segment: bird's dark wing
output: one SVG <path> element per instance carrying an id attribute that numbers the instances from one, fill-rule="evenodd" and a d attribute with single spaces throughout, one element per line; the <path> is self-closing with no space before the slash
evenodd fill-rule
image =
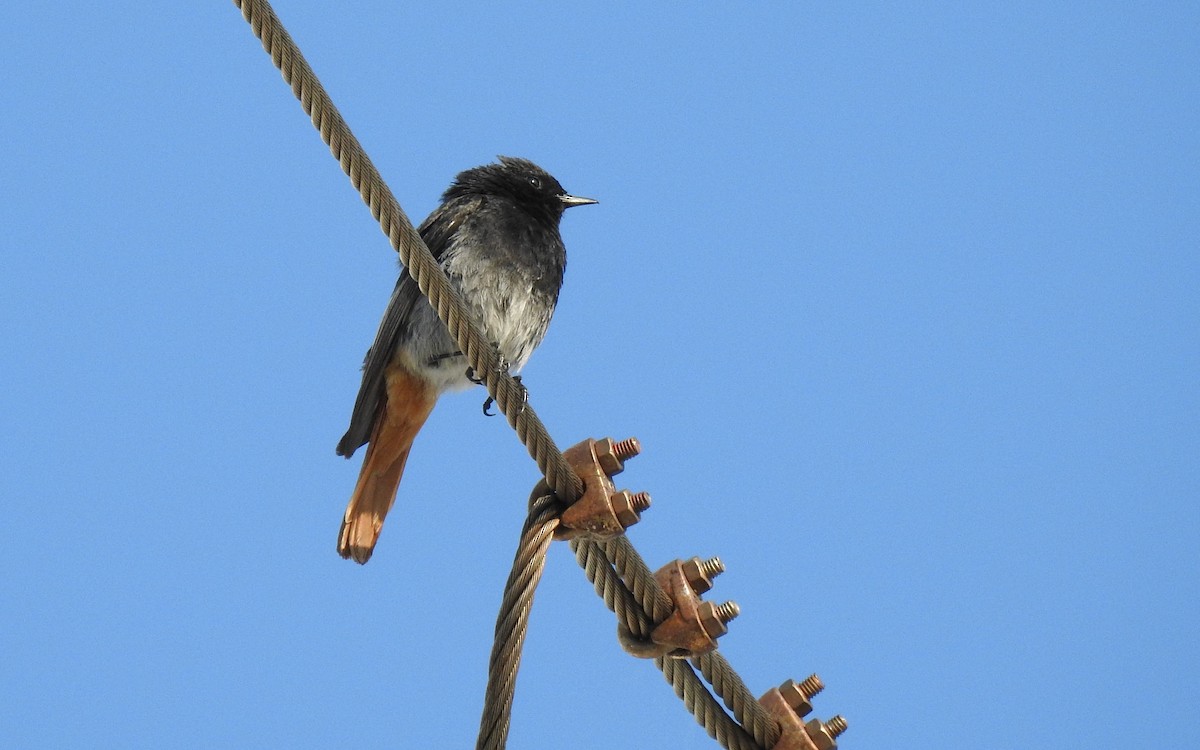
<path id="1" fill-rule="evenodd" d="M 405 269 L 397 282 L 374 341 L 364 359 L 362 380 L 353 410 L 349 428 L 337 445 L 337 454 L 349 458 L 359 447 L 368 442 L 380 410 L 385 393 L 385 370 L 391 359 L 405 321 L 419 292 Z"/>
<path id="2" fill-rule="evenodd" d="M 416 283 L 407 270 L 403 269 L 392 294 L 373 343 L 364 359 L 362 380 L 353 411 L 349 428 L 337 445 L 337 454 L 348 458 L 360 447 L 368 442 L 386 399 L 385 370 L 392 360 L 396 349 L 407 333 L 413 307 L 423 298 Z M 435 258 L 441 260 L 463 220 L 477 209 L 483 201 L 480 197 L 460 199 L 441 205 L 419 227 L 418 232 Z"/>

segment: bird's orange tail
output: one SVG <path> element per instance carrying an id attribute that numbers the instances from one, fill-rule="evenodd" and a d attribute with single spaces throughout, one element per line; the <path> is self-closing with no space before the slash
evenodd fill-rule
<path id="1" fill-rule="evenodd" d="M 348 504 L 339 535 L 338 553 L 361 564 L 369 559 L 378 540 L 383 522 L 393 503 L 414 438 L 428 417 L 437 399 L 437 391 L 424 379 L 401 366 L 393 365 L 386 373 L 387 397 L 372 433 L 358 481 Z"/>

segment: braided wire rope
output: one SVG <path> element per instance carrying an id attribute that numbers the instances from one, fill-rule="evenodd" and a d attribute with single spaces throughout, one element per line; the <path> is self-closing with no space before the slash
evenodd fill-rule
<path id="1" fill-rule="evenodd" d="M 501 357 L 482 332 L 330 98 L 267 0 L 233 0 L 339 164 L 369 208 L 401 261 L 437 313 L 537 465 L 553 495 L 543 495 L 531 501 L 531 509 L 503 599 L 489 669 L 487 703 L 481 722 L 479 747 L 502 748 L 507 736 L 512 698 L 534 590 L 539 581 L 559 510 L 582 495 L 582 484 L 528 402 L 525 390 L 501 366 Z M 661 657 L 654 662 L 708 734 L 730 750 L 771 747 L 779 737 L 779 726 L 761 707 L 723 657 L 696 658 L 706 679 L 754 737 L 722 710 L 693 669 L 680 659 Z M 585 540 L 571 543 L 580 564 L 607 605 L 635 637 L 648 638 L 652 625 L 669 615 L 672 604 L 630 542 L 623 536 L 604 542 Z"/>
<path id="2" fill-rule="evenodd" d="M 672 601 L 662 589 L 651 571 L 627 537 L 622 535 L 599 543 L 605 557 L 609 560 L 622 581 L 626 584 L 641 607 L 654 622 L 660 622 L 670 615 L 674 607 Z"/>
<path id="3" fill-rule="evenodd" d="M 774 720 L 768 721 L 775 734 L 768 744 L 754 738 L 721 708 L 701 680 L 685 661 L 667 656 L 660 656 L 653 660 L 675 692 L 706 732 L 727 750 L 760 750 L 764 747 L 771 747 L 780 735 Z M 618 617 L 619 621 L 636 637 L 648 638 L 655 622 L 669 616 L 670 606 L 661 618 L 652 619 L 636 600 L 633 592 L 622 583 L 621 577 L 603 548 L 620 540 L 628 541 L 624 536 L 602 542 L 580 539 L 572 540 L 571 545 L 579 563 L 605 603 Z M 636 559 L 644 573 L 653 581 L 653 576 L 638 555 Z"/>
<path id="4" fill-rule="evenodd" d="M 627 537 L 623 535 L 599 542 L 572 541 L 572 546 L 578 561 L 610 609 L 614 611 L 622 625 L 635 637 L 648 638 L 652 625 L 670 616 L 672 604 L 655 579 L 653 574 Z M 737 673 L 717 650 L 691 658 L 691 663 L 696 666 L 733 714 L 738 723 L 750 731 L 757 746 L 770 748 L 779 740 L 780 732 L 779 725 L 753 695 Z M 668 668 L 675 669 L 679 660 L 659 656 L 655 661 L 700 723 L 716 738 L 720 739 L 684 695 Z M 623 602 L 618 593 L 609 594 L 612 589 L 626 593 L 635 606 Z M 721 710 L 720 716 L 729 717 Z"/>
<path id="5" fill-rule="evenodd" d="M 722 710 L 700 679 L 685 661 L 664 656 L 655 659 L 655 663 L 681 700 L 708 734 L 727 750 L 760 750 L 764 746 L 760 744 Z"/>
<path id="6" fill-rule="evenodd" d="M 756 742 L 763 747 L 772 747 L 778 740 L 782 732 L 778 723 L 749 690 L 738 674 L 721 654 L 715 650 L 690 658 L 691 664 L 698 669 L 712 688 L 722 699 L 726 707 L 730 709 L 738 723 L 752 732 Z"/>
<path id="7" fill-rule="evenodd" d="M 626 536 L 622 535 L 611 539 L 592 543 L 597 546 L 594 550 L 579 542 L 571 542 L 578 559 L 607 605 L 616 613 L 623 626 L 635 637 L 647 638 L 650 631 L 643 626 L 644 621 L 660 622 L 671 614 L 673 606 L 669 598 L 661 589 L 649 568 Z M 759 744 L 767 748 L 775 744 L 779 736 L 778 724 L 771 717 L 720 653 L 713 651 L 692 658 L 692 664 L 698 668 L 742 726 L 750 728 Z M 610 590 L 615 587 L 628 593 L 641 609 L 635 613 L 627 602 Z M 597 557 L 608 563 L 613 576 L 606 576 L 602 566 L 594 562 Z"/>
<path id="8" fill-rule="evenodd" d="M 476 746 L 480 750 L 499 750 L 505 746 L 509 729 L 516 678 L 535 591 L 543 572 L 547 552 L 553 540 L 554 530 L 558 527 L 562 506 L 557 497 L 550 493 L 545 482 L 540 481 L 530 496 L 530 510 L 522 530 L 521 539 L 506 586 L 495 629 L 495 637 L 490 658 L 485 704 Z"/>
<path id="9" fill-rule="evenodd" d="M 582 481 L 575 475 L 531 406 L 526 403 L 526 392 L 501 366 L 501 357 L 482 332 L 419 235 L 286 30 L 266 0 L 233 0 L 258 38 L 345 173 L 371 211 L 403 263 L 450 332 L 476 374 L 484 379 L 486 388 L 531 454 L 551 488 L 567 504 L 582 495 Z"/>

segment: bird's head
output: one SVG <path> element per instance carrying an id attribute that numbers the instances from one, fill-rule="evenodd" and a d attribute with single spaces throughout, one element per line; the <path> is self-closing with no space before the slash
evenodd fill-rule
<path id="1" fill-rule="evenodd" d="M 459 174 L 444 196 L 445 200 L 464 195 L 493 195 L 509 198 L 534 215 L 548 219 L 556 226 L 566 208 L 597 203 L 594 199 L 570 195 L 554 177 L 531 161 L 521 158 L 501 156 L 499 162 L 469 169 Z"/>

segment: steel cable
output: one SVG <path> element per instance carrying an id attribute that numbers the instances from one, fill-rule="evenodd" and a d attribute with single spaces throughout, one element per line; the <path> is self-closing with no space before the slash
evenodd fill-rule
<path id="1" fill-rule="evenodd" d="M 677 695 L 708 734 L 727 750 L 762 750 L 763 746 L 756 742 L 745 729 L 729 717 L 716 701 L 700 679 L 685 661 L 668 657 L 659 657 L 654 661 Z"/>
<path id="2" fill-rule="evenodd" d="M 756 742 L 763 747 L 771 747 L 778 741 L 781 731 L 778 723 L 748 689 L 744 682 L 732 667 L 718 651 L 712 651 L 690 658 L 691 663 L 700 671 L 704 678 L 732 712 L 737 722 L 751 732 Z"/>
<path id="3" fill-rule="evenodd" d="M 501 358 L 486 338 L 335 106 L 316 76 L 266 0 L 233 0 L 328 146 L 422 292 L 435 310 L 538 466 L 553 494 L 534 499 L 501 606 L 489 669 L 488 706 L 481 720 L 479 747 L 501 748 L 506 738 L 516 674 L 534 590 L 539 581 L 559 510 L 579 498 L 584 488 L 527 400 L 527 392 L 500 366 Z M 722 709 L 690 666 L 681 660 L 662 656 L 654 661 L 700 724 L 725 747 L 737 750 L 772 746 L 780 734 L 777 726 L 721 656 L 709 653 L 694 660 L 724 701 L 753 732 L 754 739 Z M 607 605 L 632 634 L 647 639 L 653 624 L 669 615 L 672 604 L 630 542 L 623 536 L 605 542 L 581 541 L 571 543 L 580 564 Z"/>
<path id="4" fill-rule="evenodd" d="M 481 331 L 457 293 L 340 114 L 316 76 L 266 0 L 233 0 L 258 38 L 345 173 L 371 211 L 408 272 L 428 298 L 477 375 L 483 378 L 488 392 L 529 451 L 552 490 L 566 503 L 572 503 L 582 492 L 582 481 L 575 475 L 527 400 L 527 392 L 506 372 L 500 370 L 501 358 Z"/>
<path id="5" fill-rule="evenodd" d="M 708 734 L 729 750 L 761 750 L 774 744 L 779 735 L 778 727 L 769 717 L 765 717 L 775 732 L 770 744 L 760 743 L 724 711 L 692 668 L 682 659 L 661 656 L 653 660 L 681 700 Z M 625 537 L 607 541 L 575 540 L 571 544 L 578 561 L 597 591 L 622 623 L 637 637 L 648 638 L 655 622 L 636 601 L 605 553 L 603 547 Z M 640 563 L 645 575 L 654 579 L 648 568 Z M 625 607 L 613 606 L 614 603 L 625 603 Z M 666 612 L 660 620 L 670 614 L 669 606 Z"/>
<path id="6" fill-rule="evenodd" d="M 534 595 L 544 569 L 546 553 L 552 541 L 562 507 L 557 498 L 549 493 L 544 481 L 539 483 L 530 498 L 530 511 L 522 530 L 521 539 L 505 589 L 495 630 L 495 638 L 490 658 L 485 702 L 476 746 L 478 750 L 499 750 L 505 746 L 509 729 L 516 678 Z"/>

